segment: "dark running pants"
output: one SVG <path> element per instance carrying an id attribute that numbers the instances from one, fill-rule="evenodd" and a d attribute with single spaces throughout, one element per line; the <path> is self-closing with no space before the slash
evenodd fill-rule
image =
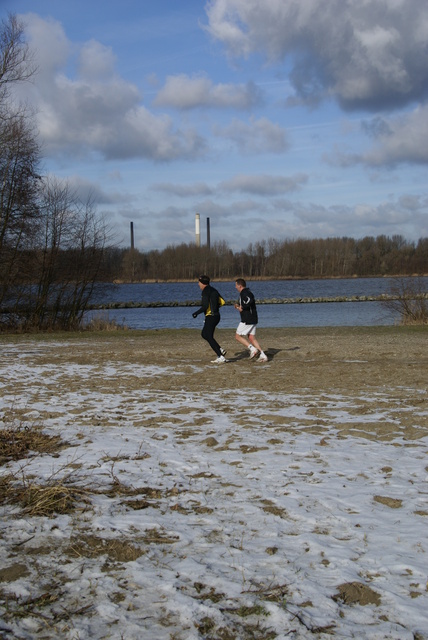
<path id="1" fill-rule="evenodd" d="M 201 334 L 202 338 L 207 341 L 217 356 L 221 355 L 220 345 L 217 342 L 214 337 L 214 332 L 216 327 L 220 321 L 220 314 L 210 316 L 206 316 L 204 321 L 204 325 Z"/>

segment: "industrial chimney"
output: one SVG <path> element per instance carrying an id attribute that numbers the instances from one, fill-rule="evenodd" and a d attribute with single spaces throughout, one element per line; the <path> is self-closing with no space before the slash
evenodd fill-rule
<path id="1" fill-rule="evenodd" d="M 195 238 L 196 246 L 199 247 L 200 247 L 200 216 L 197 212 L 195 219 L 195 228 L 196 240 Z"/>
<path id="2" fill-rule="evenodd" d="M 135 263 L 134 242 L 134 232 L 133 223 L 131 220 L 130 225 L 130 229 L 131 251 L 131 279 L 132 283 L 134 281 L 135 273 Z"/>
<path id="3" fill-rule="evenodd" d="M 133 223 L 131 220 L 130 224 L 130 228 L 131 246 L 131 251 L 135 250 L 134 249 L 134 232 Z"/>

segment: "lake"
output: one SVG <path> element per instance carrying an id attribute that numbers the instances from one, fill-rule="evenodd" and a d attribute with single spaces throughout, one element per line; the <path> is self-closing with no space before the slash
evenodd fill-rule
<path id="1" fill-rule="evenodd" d="M 399 314 L 386 308 L 382 302 L 362 301 L 358 302 L 301 303 L 293 304 L 258 304 L 259 327 L 371 326 L 392 325 L 399 323 Z M 247 281 L 257 300 L 277 298 L 284 299 L 351 296 L 376 296 L 389 292 L 396 281 L 390 278 L 350 278 L 352 279 L 256 281 Z M 197 282 L 191 283 L 147 283 L 112 285 L 100 285 L 94 299 L 95 303 L 185 302 L 194 301 L 200 303 L 200 292 Z M 87 318 L 101 317 L 133 329 L 186 328 L 201 328 L 203 320 L 200 315 L 196 320 L 192 318 L 193 307 L 162 307 L 160 308 L 124 308 L 105 311 L 95 311 L 87 313 Z M 231 306 L 225 306 L 221 312 L 222 318 L 220 328 L 233 328 L 237 326 L 240 314 Z M 226 300 L 236 300 L 238 296 L 233 281 L 212 281 L 214 285 Z M 428 278 L 422 278 L 423 285 L 428 291 Z"/>

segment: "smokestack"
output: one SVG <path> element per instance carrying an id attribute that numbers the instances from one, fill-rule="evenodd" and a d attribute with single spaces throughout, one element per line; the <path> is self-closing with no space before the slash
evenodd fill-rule
<path id="1" fill-rule="evenodd" d="M 196 242 L 196 246 L 199 247 L 200 247 L 200 215 L 197 213 L 195 217 L 195 224 Z"/>
<path id="2" fill-rule="evenodd" d="M 133 252 L 134 248 L 134 234 L 133 223 L 131 220 L 130 224 L 130 228 L 131 244 L 131 249 Z"/>
<path id="3" fill-rule="evenodd" d="M 207 245 L 208 251 L 210 248 L 210 219 L 211 218 L 207 217 Z"/>

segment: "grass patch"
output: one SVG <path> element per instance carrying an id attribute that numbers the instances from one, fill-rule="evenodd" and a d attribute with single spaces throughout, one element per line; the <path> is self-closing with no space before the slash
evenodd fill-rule
<path id="1" fill-rule="evenodd" d="M 54 475 L 49 478 L 46 483 L 42 484 L 34 481 L 23 474 L 20 479 L 14 474 L 10 473 L 0 479 L 0 505 L 18 505 L 27 516 L 45 516 L 50 517 L 57 514 L 66 514 L 72 512 L 80 502 L 86 499 L 87 494 L 86 490 L 70 482 L 70 476 L 63 478 L 59 478 Z"/>
<path id="2" fill-rule="evenodd" d="M 124 539 L 118 539 L 108 540 L 92 535 L 82 535 L 73 537 L 69 547 L 65 553 L 71 557 L 80 558 L 80 557 L 89 558 L 96 558 L 102 556 L 107 556 L 110 561 L 124 563 L 134 561 L 146 553 L 146 550 Z"/>
<path id="3" fill-rule="evenodd" d="M 0 505 L 18 505 L 28 516 L 51 516 L 55 514 L 69 513 L 75 509 L 77 503 L 86 496 L 86 491 L 77 485 L 75 475 L 76 470 L 74 464 L 70 463 L 59 471 L 69 470 L 62 478 L 58 472 L 54 473 L 43 483 L 37 482 L 21 469 L 18 473 L 10 473 L 3 475 L 0 479 Z M 69 445 L 60 436 L 44 434 L 40 425 L 20 425 L 7 427 L 0 430 L 0 466 L 12 461 L 22 460 L 34 454 L 52 454 Z"/>
<path id="4" fill-rule="evenodd" d="M 0 430 L 0 465 L 3 465 L 10 461 L 14 461 L 28 457 L 29 454 L 34 452 L 51 454 L 68 445 L 58 436 L 51 436 L 42 432 L 42 427 L 31 425 L 21 425 L 15 426 L 7 427 Z"/>
<path id="5" fill-rule="evenodd" d="M 64 595 L 64 590 L 62 585 L 58 584 L 49 584 L 44 586 L 44 592 L 38 595 L 25 598 L 13 594 L 0 591 L 0 598 L 4 603 L 4 621 L 10 621 L 20 619 L 28 618 L 37 629 L 36 633 L 41 632 L 42 635 L 36 635 L 41 638 L 54 637 L 46 634 L 47 629 L 57 631 L 57 637 L 65 637 L 64 633 L 69 629 L 68 621 L 72 620 L 74 616 L 87 614 L 94 606 L 92 603 L 72 609 L 66 609 L 61 605 Z M 0 635 L 0 639 L 13 636 Z"/>
<path id="6" fill-rule="evenodd" d="M 101 313 L 93 316 L 90 321 L 83 325 L 83 330 L 86 331 L 104 332 L 125 331 L 129 330 L 127 326 L 119 323 L 115 320 L 110 320 L 108 313 Z"/>

